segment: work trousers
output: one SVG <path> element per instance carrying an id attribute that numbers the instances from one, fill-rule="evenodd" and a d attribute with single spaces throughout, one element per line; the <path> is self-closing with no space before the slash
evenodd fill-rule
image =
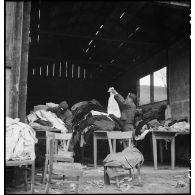
<path id="1" fill-rule="evenodd" d="M 125 125 L 124 123 L 123 130 L 124 132 L 131 131 L 132 131 L 134 135 L 134 128 L 133 124 L 126 123 Z M 123 140 L 123 145 L 124 149 L 128 147 L 128 145 L 129 141 L 127 140 Z"/>

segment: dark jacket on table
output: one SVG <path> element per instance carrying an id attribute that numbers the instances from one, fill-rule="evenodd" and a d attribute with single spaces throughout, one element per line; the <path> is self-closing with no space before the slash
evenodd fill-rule
<path id="1" fill-rule="evenodd" d="M 133 102 L 131 103 L 126 102 L 124 98 L 119 94 L 116 94 L 114 97 L 118 104 L 120 109 L 121 115 L 121 120 L 123 120 L 125 124 L 133 124 L 134 122 L 135 113 L 136 109 L 136 106 Z"/>

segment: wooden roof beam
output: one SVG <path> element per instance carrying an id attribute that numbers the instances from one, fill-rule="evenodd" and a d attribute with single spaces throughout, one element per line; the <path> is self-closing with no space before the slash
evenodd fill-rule
<path id="1" fill-rule="evenodd" d="M 188 3 L 181 2 L 169 1 L 158 1 L 154 3 L 162 4 L 163 6 L 163 4 L 169 6 L 175 7 L 186 8 L 190 8 L 190 1 L 188 5 Z"/>
<path id="2" fill-rule="evenodd" d="M 66 38 L 68 37 L 75 38 L 89 39 L 94 40 L 106 41 L 115 42 L 121 42 L 119 43 L 123 42 L 128 44 L 141 45 L 157 45 L 157 43 L 150 42 L 146 42 L 140 41 L 142 42 L 134 41 L 130 41 L 121 39 L 107 38 L 102 37 L 98 36 L 90 35 L 69 34 L 65 33 L 60 33 L 49 31 L 32 31 L 31 34 L 45 34 L 47 35 L 58 36 Z"/>

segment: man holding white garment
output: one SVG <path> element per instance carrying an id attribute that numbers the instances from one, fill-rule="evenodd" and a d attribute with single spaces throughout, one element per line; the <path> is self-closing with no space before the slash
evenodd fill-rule
<path id="1" fill-rule="evenodd" d="M 125 100 L 116 90 L 112 88 L 110 92 L 114 94 L 114 97 L 118 104 L 120 109 L 121 115 L 121 121 L 123 121 L 123 131 L 133 131 L 134 129 L 134 120 L 136 109 L 135 100 L 136 102 L 136 95 L 132 93 L 128 93 L 128 94 Z M 123 144 L 123 145 L 125 149 L 128 145 L 128 142 L 124 141 Z"/>

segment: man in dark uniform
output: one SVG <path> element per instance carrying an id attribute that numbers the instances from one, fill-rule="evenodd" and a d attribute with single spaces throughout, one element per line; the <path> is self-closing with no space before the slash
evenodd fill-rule
<path id="1" fill-rule="evenodd" d="M 135 106 L 136 99 L 136 95 L 132 93 L 128 93 L 128 94 L 125 100 L 116 90 L 112 89 L 111 91 L 114 95 L 114 97 L 118 104 L 120 109 L 121 115 L 121 120 L 123 123 L 123 131 L 133 131 L 134 134 L 134 120 L 136 109 L 136 104 Z M 128 145 L 127 141 L 123 142 L 124 147 L 127 147 Z"/>

